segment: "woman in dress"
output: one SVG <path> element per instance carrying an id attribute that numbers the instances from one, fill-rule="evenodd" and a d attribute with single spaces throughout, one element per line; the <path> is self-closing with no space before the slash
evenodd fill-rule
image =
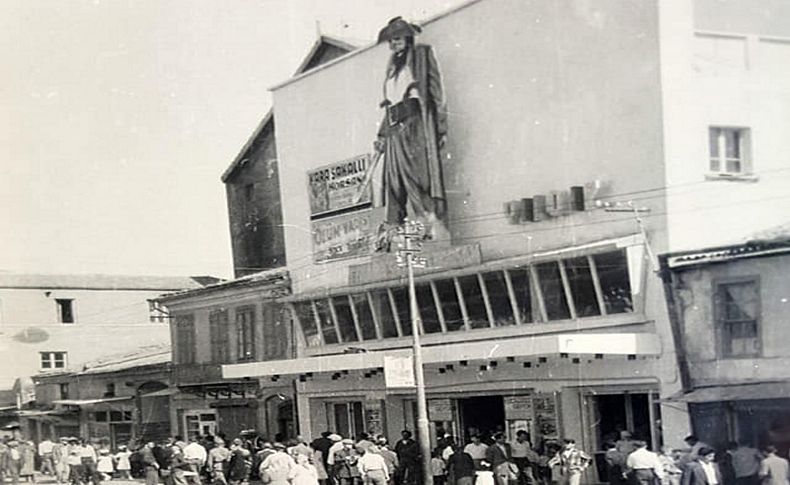
<path id="1" fill-rule="evenodd" d="M 35 464 L 36 448 L 32 441 L 21 441 L 19 446 L 20 460 L 20 465 L 19 474 L 20 478 L 24 478 L 26 481 L 35 482 Z"/>

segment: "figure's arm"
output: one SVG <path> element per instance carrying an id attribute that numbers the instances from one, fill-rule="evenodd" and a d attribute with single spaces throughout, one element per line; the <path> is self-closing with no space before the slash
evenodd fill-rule
<path id="1" fill-rule="evenodd" d="M 428 45 L 427 54 L 427 84 L 429 99 L 432 102 L 436 112 L 436 120 L 437 138 L 443 142 L 447 133 L 447 115 L 446 104 L 444 94 L 444 89 L 439 65 L 432 48 Z"/>

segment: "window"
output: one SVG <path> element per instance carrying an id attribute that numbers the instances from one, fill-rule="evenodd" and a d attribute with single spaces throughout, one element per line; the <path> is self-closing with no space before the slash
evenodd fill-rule
<path id="1" fill-rule="evenodd" d="M 105 388 L 104 397 L 115 397 L 116 395 L 115 383 L 107 383 Z"/>
<path id="2" fill-rule="evenodd" d="M 750 130 L 746 128 L 716 127 L 709 127 L 710 172 L 720 175 L 738 175 L 747 174 L 751 171 L 750 160 Z"/>
<path id="3" fill-rule="evenodd" d="M 294 304 L 293 310 L 301 328 L 305 339 L 305 344 L 309 347 L 315 347 L 320 345 L 321 341 L 316 324 L 312 309 L 312 304 L 308 301 Z"/>
<path id="4" fill-rule="evenodd" d="M 722 357 L 736 357 L 759 356 L 761 352 L 760 331 L 758 322 L 760 302 L 758 282 L 755 280 L 743 281 L 717 284 L 714 300 L 715 311 L 718 327 L 720 346 L 720 353 Z"/>
<path id="5" fill-rule="evenodd" d="M 601 288 L 602 297 L 607 314 L 629 313 L 633 311 L 633 305 L 626 250 L 616 251 L 593 255 L 591 260 L 595 265 Z"/>
<path id="6" fill-rule="evenodd" d="M 42 371 L 66 368 L 67 362 L 67 352 L 40 352 L 40 368 Z"/>
<path id="7" fill-rule="evenodd" d="M 330 419 L 333 419 L 334 423 L 330 423 L 330 427 L 342 436 L 358 436 L 361 432 L 365 431 L 364 425 L 363 410 L 362 402 L 337 403 L 328 403 Z"/>
<path id="8" fill-rule="evenodd" d="M 533 316 L 533 305 L 532 288 L 530 282 L 529 268 L 517 268 L 519 269 L 508 270 L 509 276 L 512 284 L 521 323 L 531 323 L 534 321 Z"/>
<path id="9" fill-rule="evenodd" d="M 357 342 L 358 340 L 353 316 L 348 298 L 345 296 L 331 298 L 332 303 L 337 320 L 341 336 L 343 342 Z"/>
<path id="10" fill-rule="evenodd" d="M 570 318 L 570 312 L 562 282 L 562 277 L 559 267 L 558 262 L 552 262 L 539 264 L 535 266 L 543 298 L 548 320 L 560 320 Z"/>
<path id="11" fill-rule="evenodd" d="M 363 340 L 375 340 L 377 336 L 375 324 L 366 293 L 351 295 L 351 299 L 354 306 Z"/>
<path id="12" fill-rule="evenodd" d="M 55 299 L 57 307 L 59 323 L 68 324 L 75 323 L 73 303 L 75 301 L 72 299 Z"/>
<path id="13" fill-rule="evenodd" d="M 158 323 L 167 322 L 169 318 L 169 312 L 167 308 L 156 300 L 151 300 L 147 300 L 149 309 L 149 318 L 150 322 L 154 323 Z"/>
<path id="14" fill-rule="evenodd" d="M 319 319 L 322 331 L 324 343 L 327 344 L 335 344 L 339 343 L 339 338 L 337 330 L 336 330 L 329 306 L 328 300 L 314 300 L 317 315 Z"/>
<path id="15" fill-rule="evenodd" d="M 424 333 L 439 333 L 442 329 L 432 291 L 430 284 L 422 284 L 415 287 L 418 305 Z"/>
<path id="16" fill-rule="evenodd" d="M 255 337 L 254 333 L 255 323 L 255 307 L 244 307 L 236 310 L 237 355 L 237 361 L 245 361 L 254 360 L 255 356 Z"/>
<path id="17" fill-rule="evenodd" d="M 502 270 L 483 274 L 483 278 L 494 320 L 495 325 L 499 326 L 514 325 L 515 321 L 504 272 Z"/>
<path id="18" fill-rule="evenodd" d="M 100 422 L 109 422 L 109 413 L 106 411 L 97 411 L 94 413 L 95 417 L 95 421 Z"/>
<path id="19" fill-rule="evenodd" d="M 195 363 L 195 339 L 194 316 L 190 314 L 186 315 L 176 315 L 175 320 L 176 358 L 178 364 L 191 364 Z"/>
<path id="20" fill-rule="evenodd" d="M 454 279 L 444 279 L 435 281 L 436 292 L 441 304 L 446 327 L 448 331 L 456 331 L 464 328 L 464 323 L 463 314 L 458 300 Z"/>
<path id="21" fill-rule="evenodd" d="M 567 276 L 576 313 L 578 318 L 597 316 L 601 314 L 598 302 L 590 265 L 587 256 L 564 260 L 565 269 Z"/>
<path id="22" fill-rule="evenodd" d="M 59 385 L 59 393 L 60 399 L 69 399 L 69 384 L 67 383 L 62 383 L 60 384 Z"/>
<path id="23" fill-rule="evenodd" d="M 482 294 L 477 275 L 474 274 L 460 277 L 458 279 L 469 319 L 471 328 L 489 328 L 488 316 Z"/>
<path id="24" fill-rule="evenodd" d="M 401 327 L 402 334 L 408 336 L 412 335 L 412 322 L 408 292 L 405 287 L 398 287 L 391 290 Z"/>
<path id="25" fill-rule="evenodd" d="M 377 317 L 381 330 L 383 338 L 390 338 L 399 336 L 395 318 L 393 314 L 388 291 L 386 290 L 377 290 L 369 293 L 373 310 Z"/>
<path id="26" fill-rule="evenodd" d="M 211 359 L 213 363 L 229 363 L 230 359 L 229 338 L 229 319 L 227 310 L 222 309 L 209 312 L 209 329 L 210 337 Z"/>

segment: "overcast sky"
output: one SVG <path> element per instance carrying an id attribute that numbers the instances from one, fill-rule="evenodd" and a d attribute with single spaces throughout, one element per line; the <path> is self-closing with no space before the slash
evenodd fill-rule
<path id="1" fill-rule="evenodd" d="M 0 155 L 0 270 L 42 273 L 109 273 L 231 276 L 231 259 L 224 190 L 219 178 L 270 106 L 269 87 L 291 75 L 321 32 L 363 44 L 370 43 L 387 20 L 397 14 L 418 22 L 463 2 L 459 0 L 396 0 L 4 0 L 0 7 Z"/>

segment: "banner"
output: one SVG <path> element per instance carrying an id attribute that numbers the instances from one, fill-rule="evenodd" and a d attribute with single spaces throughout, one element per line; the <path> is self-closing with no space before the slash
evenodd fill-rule
<path id="1" fill-rule="evenodd" d="M 385 386 L 389 388 L 416 387 L 413 365 L 413 359 L 409 356 L 404 357 L 396 356 L 384 356 L 384 366 Z"/>
<path id="2" fill-rule="evenodd" d="M 362 207 L 370 205 L 372 192 L 370 184 L 366 187 L 360 196 L 367 170 L 371 163 L 369 154 L 363 154 L 353 158 L 323 166 L 315 170 L 308 172 L 308 178 L 311 218 L 355 207 Z"/>
<path id="3" fill-rule="evenodd" d="M 343 214 L 318 220 L 312 221 L 313 248 L 314 262 L 319 263 L 368 255 L 372 252 L 373 234 L 377 226 L 373 219 L 374 211 L 369 209 L 361 211 Z"/>

